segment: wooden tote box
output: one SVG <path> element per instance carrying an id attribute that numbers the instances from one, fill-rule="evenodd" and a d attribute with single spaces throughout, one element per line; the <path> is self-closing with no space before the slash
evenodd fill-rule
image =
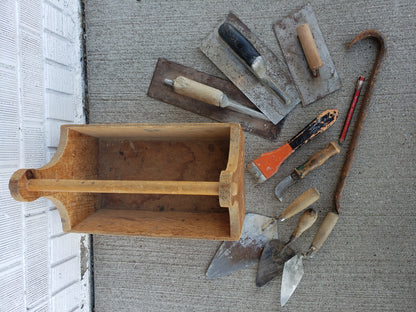
<path id="1" fill-rule="evenodd" d="M 244 174 L 244 136 L 239 124 L 209 123 L 189 124 L 124 124 L 62 125 L 59 145 L 56 153 L 48 164 L 38 169 L 21 169 L 15 172 L 10 180 L 9 186 L 12 196 L 19 201 L 32 201 L 42 197 L 50 199 L 59 210 L 64 231 L 81 233 L 189 238 L 220 240 L 238 240 L 241 234 L 245 211 Z"/>

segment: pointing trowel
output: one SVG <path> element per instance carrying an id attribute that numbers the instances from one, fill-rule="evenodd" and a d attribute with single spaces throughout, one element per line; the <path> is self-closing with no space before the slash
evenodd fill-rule
<path id="1" fill-rule="evenodd" d="M 304 233 L 308 229 L 313 225 L 317 218 L 318 214 L 314 209 L 307 209 L 301 216 L 297 225 L 297 226 L 287 242 L 283 244 L 280 240 L 274 239 L 267 242 L 261 255 L 256 278 L 256 284 L 259 288 L 263 286 L 279 274 L 283 267 L 284 263 L 295 255 L 295 252 L 288 246 L 292 243 Z"/>
<path id="2" fill-rule="evenodd" d="M 317 232 L 309 249 L 305 254 L 297 254 L 288 260 L 284 265 L 283 273 L 282 277 L 281 294 L 281 306 L 284 306 L 294 292 L 300 282 L 302 278 L 304 273 L 303 264 L 303 258 L 311 258 L 322 246 L 332 231 L 339 218 L 338 214 L 331 212 L 329 212 L 323 221 Z"/>

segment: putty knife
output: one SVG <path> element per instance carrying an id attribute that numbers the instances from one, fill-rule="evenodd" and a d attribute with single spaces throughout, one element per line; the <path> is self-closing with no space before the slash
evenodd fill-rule
<path id="1" fill-rule="evenodd" d="M 203 40 L 200 46 L 201 51 L 212 61 L 237 88 L 241 90 L 253 104 L 275 124 L 279 123 L 300 101 L 298 93 L 285 62 L 279 58 L 253 34 L 247 26 L 238 19 L 236 15 L 230 13 L 225 20 L 215 27 L 213 31 Z M 219 31 L 222 25 L 224 32 Z M 233 40 L 236 44 L 231 43 Z"/>
<path id="2" fill-rule="evenodd" d="M 270 152 L 261 154 L 258 158 L 250 162 L 247 166 L 250 173 L 252 173 L 259 183 L 264 182 L 276 173 L 281 165 L 293 152 L 306 143 L 309 142 L 312 138 L 328 129 L 338 118 L 338 110 L 333 109 L 331 110 L 327 110 L 323 112 L 288 142 L 279 148 Z"/>

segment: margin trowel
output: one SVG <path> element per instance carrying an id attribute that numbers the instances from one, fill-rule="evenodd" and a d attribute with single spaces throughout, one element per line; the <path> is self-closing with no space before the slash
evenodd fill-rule
<path id="1" fill-rule="evenodd" d="M 207 278 L 212 279 L 228 275 L 232 273 L 243 269 L 253 264 L 257 263 L 264 246 L 266 242 L 272 239 L 277 239 L 278 235 L 277 230 L 277 224 L 275 219 L 258 214 L 252 213 L 247 213 L 245 217 L 241 237 L 238 241 L 231 242 L 229 241 L 225 241 L 221 244 L 212 261 L 206 273 Z"/>
<path id="2" fill-rule="evenodd" d="M 297 287 L 300 282 L 302 278 L 304 273 L 303 264 L 303 258 L 311 258 L 322 246 L 332 231 L 339 218 L 338 214 L 331 212 L 329 212 L 323 221 L 317 232 L 309 249 L 305 254 L 297 254 L 288 260 L 284 265 L 283 273 L 282 277 L 281 294 L 281 306 L 285 305 Z"/>

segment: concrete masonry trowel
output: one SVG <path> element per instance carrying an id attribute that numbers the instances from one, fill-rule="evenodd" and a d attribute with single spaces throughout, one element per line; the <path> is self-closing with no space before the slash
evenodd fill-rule
<path id="1" fill-rule="evenodd" d="M 225 241 L 221 244 L 212 261 L 205 275 L 210 279 L 221 277 L 243 269 L 258 262 L 261 253 L 266 242 L 278 238 L 276 219 L 253 213 L 247 213 L 245 217 L 241 238 L 236 242 Z"/>

